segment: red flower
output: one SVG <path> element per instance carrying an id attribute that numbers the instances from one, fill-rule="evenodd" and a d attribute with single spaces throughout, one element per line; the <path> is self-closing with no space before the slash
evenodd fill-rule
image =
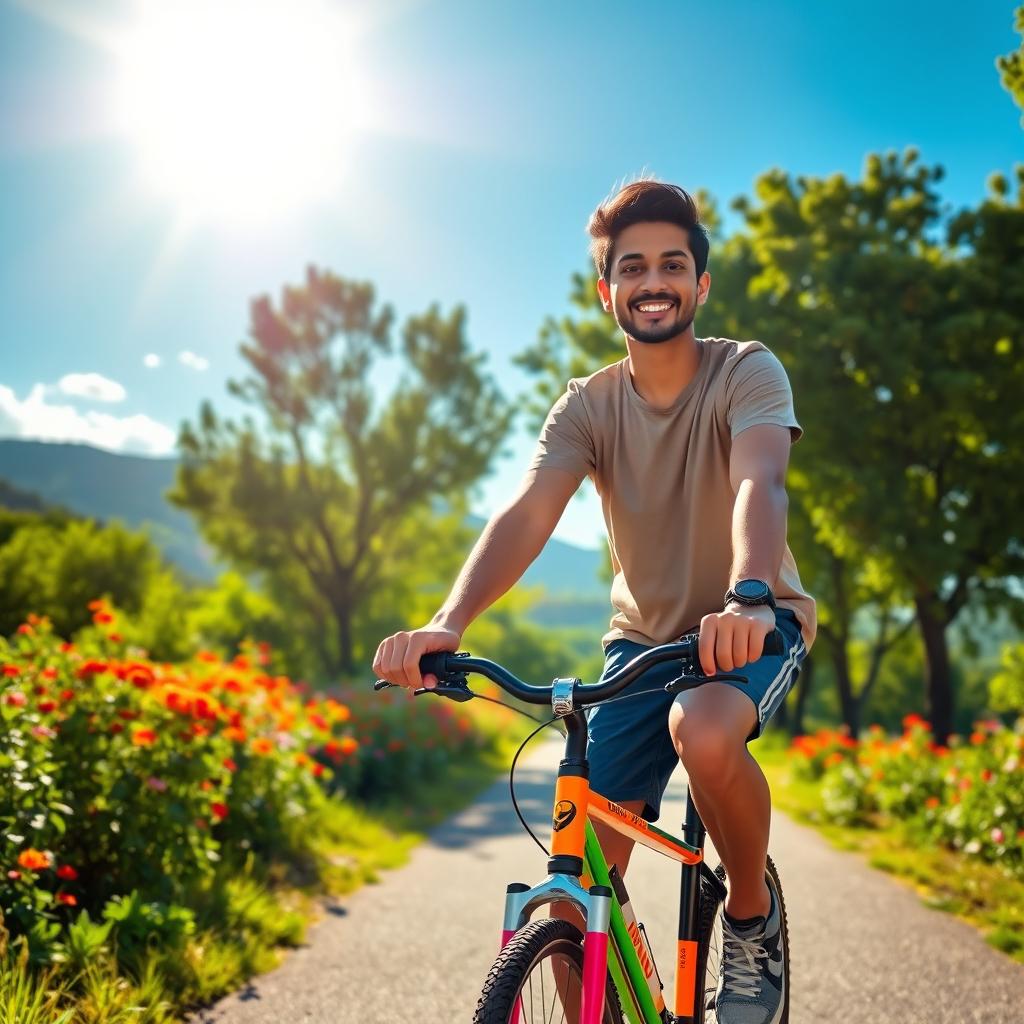
<path id="1" fill-rule="evenodd" d="M 25 706 L 27 699 L 26 695 L 18 691 L 14 691 L 6 695 L 5 702 L 9 705 L 19 707 Z"/>
<path id="2" fill-rule="evenodd" d="M 211 805 L 211 813 L 219 820 L 226 818 L 228 814 L 228 808 L 224 803 L 216 802 Z"/>
<path id="3" fill-rule="evenodd" d="M 75 691 L 71 689 L 66 689 L 61 691 L 60 696 L 61 700 L 65 701 L 69 701 L 75 697 Z"/>
<path id="4" fill-rule="evenodd" d="M 48 680 L 56 679 L 58 674 L 57 669 L 51 666 L 42 670 L 41 677 Z"/>
<path id="5" fill-rule="evenodd" d="M 69 642 L 64 642 L 59 645 L 59 651 L 62 653 L 71 653 L 75 651 L 75 645 Z"/>
<path id="6" fill-rule="evenodd" d="M 157 738 L 156 733 L 150 729 L 136 729 L 132 736 L 132 741 L 133 745 L 142 746 L 146 746 L 151 745 L 156 742 Z"/>
<path id="7" fill-rule="evenodd" d="M 925 806 L 930 809 L 933 809 L 939 806 L 940 802 L 938 797 L 932 796 L 925 801 Z"/>
<path id="8" fill-rule="evenodd" d="M 77 906 L 77 898 L 72 894 L 63 892 L 56 894 L 56 899 L 61 903 L 70 906 Z"/>
<path id="9" fill-rule="evenodd" d="M 102 610 L 96 612 L 93 616 L 94 623 L 98 625 L 104 625 L 113 623 L 115 619 L 114 615 L 107 611 Z"/>
<path id="10" fill-rule="evenodd" d="M 124 727 L 120 722 L 115 722 L 110 726 L 109 731 L 114 734 L 118 734 L 124 731 Z"/>
<path id="11" fill-rule="evenodd" d="M 14 664 L 3 664 L 3 675 L 7 677 L 15 677 L 21 674 L 21 668 Z"/>
<path id="12" fill-rule="evenodd" d="M 78 878 L 78 874 L 75 868 L 70 865 L 65 864 L 58 868 L 56 873 L 59 878 L 69 880 L 75 880 Z"/>
<path id="13" fill-rule="evenodd" d="M 52 700 L 39 701 L 38 707 L 39 711 L 45 713 L 52 712 L 57 707 L 57 703 Z"/>
<path id="14" fill-rule="evenodd" d="M 122 708 L 116 712 L 117 716 L 126 721 L 132 721 L 140 716 L 141 712 L 132 709 Z"/>
<path id="15" fill-rule="evenodd" d="M 223 765 L 228 771 L 233 772 L 237 770 L 237 765 L 235 761 L 230 758 L 225 758 L 222 763 Z"/>
<path id="16" fill-rule="evenodd" d="M 986 768 L 981 773 L 981 777 L 984 782 L 989 782 L 993 778 L 993 774 L 991 770 Z"/>
<path id="17" fill-rule="evenodd" d="M 26 623 L 20 624 L 17 629 L 17 633 L 21 635 L 34 635 L 34 630 L 32 626 Z"/>
<path id="18" fill-rule="evenodd" d="M 113 643 L 121 643 L 123 639 L 122 635 L 115 632 L 111 632 L 108 636 L 108 640 Z"/>
<path id="19" fill-rule="evenodd" d="M 86 679 L 95 674 L 106 672 L 110 669 L 107 662 L 93 659 L 88 660 L 79 667 L 76 674 L 81 679 Z"/>

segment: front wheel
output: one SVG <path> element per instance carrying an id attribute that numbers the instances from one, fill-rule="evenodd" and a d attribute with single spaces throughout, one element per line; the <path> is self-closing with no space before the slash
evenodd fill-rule
<path id="1" fill-rule="evenodd" d="M 545 1024 L 563 1019 L 571 1024 L 578 1022 L 582 985 L 583 952 L 581 931 L 568 921 L 552 918 L 532 921 L 517 932 L 501 951 L 488 973 L 472 1024 Z M 611 977 L 606 979 L 603 1024 L 622 1024 L 622 1015 Z"/>
<path id="2" fill-rule="evenodd" d="M 706 1024 L 711 1024 L 717 1020 L 714 1010 L 714 1005 L 722 954 L 722 923 L 723 905 L 711 883 L 702 878 L 701 886 L 698 958 L 698 984 L 703 984 L 703 1001 Z M 770 857 L 767 860 L 766 881 L 772 891 L 780 912 L 780 923 L 785 983 L 781 1012 L 777 1024 L 789 1024 L 790 980 L 790 961 L 787 914 L 777 869 Z M 723 866 L 719 865 L 714 871 L 721 882 L 726 884 L 726 874 Z"/>

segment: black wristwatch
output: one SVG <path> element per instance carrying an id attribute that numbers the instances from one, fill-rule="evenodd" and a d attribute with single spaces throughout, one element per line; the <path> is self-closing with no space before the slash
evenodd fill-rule
<path id="1" fill-rule="evenodd" d="M 727 592 L 724 599 L 723 607 L 733 602 L 748 606 L 766 605 L 772 609 L 776 610 L 776 603 L 771 590 L 766 582 L 756 579 L 745 579 L 736 582 Z"/>

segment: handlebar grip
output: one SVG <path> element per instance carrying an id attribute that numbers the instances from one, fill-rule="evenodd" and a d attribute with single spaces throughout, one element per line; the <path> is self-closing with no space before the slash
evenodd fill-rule
<path id="1" fill-rule="evenodd" d="M 443 682 L 448 671 L 448 660 L 451 652 L 445 651 L 439 651 L 426 654 L 420 658 L 419 665 L 421 676 L 431 674 L 436 676 L 439 682 Z"/>
<path id="2" fill-rule="evenodd" d="M 781 655 L 785 653 L 785 639 L 780 630 L 777 628 L 765 638 L 763 646 L 763 655 Z"/>

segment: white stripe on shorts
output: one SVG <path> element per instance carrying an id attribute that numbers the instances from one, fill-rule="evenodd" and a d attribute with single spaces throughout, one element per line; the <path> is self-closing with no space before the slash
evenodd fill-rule
<path id="1" fill-rule="evenodd" d="M 784 698 L 799 662 L 799 658 L 806 650 L 802 637 L 798 643 L 791 651 L 779 672 L 766 691 L 764 696 L 758 706 L 758 714 L 762 725 L 776 709 L 772 705 L 778 695 Z"/>

